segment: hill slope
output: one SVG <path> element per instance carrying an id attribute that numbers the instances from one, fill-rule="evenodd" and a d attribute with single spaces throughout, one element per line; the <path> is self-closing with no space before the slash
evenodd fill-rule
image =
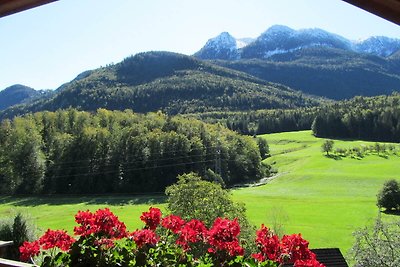
<path id="1" fill-rule="evenodd" d="M 198 58 L 208 60 L 225 60 L 216 62 L 222 66 L 245 72 L 264 80 L 283 84 L 306 93 L 336 99 L 344 99 L 359 95 L 370 96 L 385 94 L 389 94 L 393 91 L 400 91 L 400 65 L 399 61 L 400 45 L 400 39 L 396 39 L 380 36 L 371 37 L 363 41 L 355 42 L 338 35 L 319 29 L 308 29 L 296 30 L 280 25 L 276 25 L 269 28 L 256 39 L 251 41 L 242 47 L 237 46 L 237 40 L 226 32 L 208 41 L 201 50 L 193 55 Z"/>
<path id="2" fill-rule="evenodd" d="M 278 171 L 279 177 L 262 186 L 240 189 L 233 192 L 234 199 L 245 203 L 248 211 L 250 221 L 257 225 L 263 223 L 268 226 L 282 226 L 285 233 L 300 233 L 309 240 L 312 247 L 339 247 L 345 255 L 354 241 L 352 234 L 355 230 L 373 222 L 378 213 L 376 205 L 376 194 L 386 180 L 398 176 L 400 169 L 399 159 L 400 147 L 396 143 L 397 155 L 387 151 L 387 159 L 372 152 L 361 159 L 346 157 L 336 160 L 325 156 L 320 147 L 325 139 L 315 138 L 310 131 L 302 131 L 263 135 L 269 144 L 272 157 L 265 161 L 273 165 Z M 373 142 L 335 140 L 334 146 L 346 149 L 374 145 Z M 388 219 L 393 216 L 381 214 Z"/>
<path id="3" fill-rule="evenodd" d="M 214 61 L 219 65 L 241 71 L 265 80 L 283 84 L 309 94 L 327 97 L 333 99 L 341 99 L 350 98 L 357 95 L 371 96 L 383 94 L 389 94 L 395 91 L 400 91 L 400 76 L 399 61 L 396 54 L 389 58 L 384 58 L 376 56 L 361 54 L 340 49 L 319 47 L 307 48 L 283 54 L 276 54 L 267 60 L 263 59 L 245 59 L 233 61 Z"/>
<path id="4" fill-rule="evenodd" d="M 22 85 L 18 84 L 8 87 L 0 92 L 0 110 L 3 110 L 11 106 L 22 103 L 27 100 L 36 97 L 40 96 L 41 94 L 40 92 L 35 90 L 32 88 Z"/>
<path id="5" fill-rule="evenodd" d="M 170 114 L 219 110 L 241 110 L 311 106 L 318 105 L 320 100 L 306 96 L 285 86 L 267 82 L 244 73 L 232 70 L 201 61 L 189 56 L 166 52 L 148 52 L 129 57 L 120 63 L 87 72 L 59 88 L 54 96 L 49 99 L 42 99 L 28 105 L 15 107 L 2 113 L 1 117 L 10 117 L 28 112 L 47 110 L 53 111 L 62 108 L 74 107 L 79 109 L 92 111 L 101 108 L 116 110 L 132 109 L 137 112 L 144 112 L 162 110 Z"/>

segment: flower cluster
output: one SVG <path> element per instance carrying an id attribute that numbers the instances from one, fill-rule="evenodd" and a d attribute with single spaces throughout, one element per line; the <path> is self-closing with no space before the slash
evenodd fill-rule
<path id="1" fill-rule="evenodd" d="M 205 237 L 207 230 L 203 222 L 200 221 L 195 219 L 192 219 L 192 220 L 184 224 L 181 229 L 177 231 L 179 237 L 178 238 L 176 242 L 177 244 L 182 246 L 184 250 L 188 251 L 191 249 L 190 245 L 199 242 L 203 242 L 205 239 Z"/>
<path id="2" fill-rule="evenodd" d="M 147 228 L 151 230 L 155 230 L 160 223 L 161 221 L 161 217 L 162 215 L 160 209 L 151 207 L 148 212 L 143 212 L 140 218 L 146 225 Z"/>
<path id="3" fill-rule="evenodd" d="M 202 263 L 206 266 L 231 266 L 232 261 L 241 266 L 280 266 L 287 263 L 293 264 L 294 267 L 325 267 L 316 260 L 315 255 L 308 248 L 308 242 L 302 238 L 300 234 L 286 235 L 281 239 L 263 225 L 256 233 L 256 243 L 260 252 L 252 254 L 252 258 L 244 256 L 245 252 L 240 239 L 240 226 L 237 219 L 217 218 L 209 230 L 202 221 L 194 219 L 187 221 L 175 215 L 169 215 L 163 218 L 159 208 L 150 208 L 148 212 L 143 212 L 140 218 L 145 224 L 144 228 L 131 233 L 127 232 L 125 225 L 107 208 L 98 210 L 94 213 L 87 211 L 79 211 L 74 218 L 78 224 L 74 229 L 77 240 L 71 237 L 64 231 L 56 230 L 47 230 L 39 240 L 32 242 L 25 242 L 20 248 L 21 260 L 26 261 L 48 250 L 55 249 L 60 252 L 55 257 L 53 253 L 47 258 L 49 266 L 74 266 L 78 264 L 86 266 L 96 262 L 96 266 L 114 266 L 123 265 L 127 262 L 135 262 L 140 266 L 155 266 L 162 262 L 163 266 L 182 266 Z"/>
<path id="4" fill-rule="evenodd" d="M 19 249 L 20 255 L 20 259 L 23 261 L 27 261 L 31 259 L 31 257 L 37 256 L 40 252 L 40 246 L 39 241 L 29 242 L 25 241 Z"/>
<path id="5" fill-rule="evenodd" d="M 162 219 L 162 226 L 167 229 L 168 229 L 174 233 L 177 234 L 181 229 L 185 223 L 185 221 L 178 216 L 174 215 L 170 215 L 165 217 Z"/>
<path id="6" fill-rule="evenodd" d="M 240 246 L 238 236 L 240 232 L 240 227 L 236 218 L 232 221 L 228 219 L 217 218 L 208 233 L 208 243 L 212 246 L 208 251 L 213 253 L 217 253 L 221 251 L 227 251 L 230 256 L 243 255 L 245 250 Z"/>
<path id="7" fill-rule="evenodd" d="M 139 248 L 144 246 L 145 245 L 156 245 L 156 244 L 159 240 L 159 238 L 154 231 L 147 229 L 141 229 L 143 230 L 138 230 L 132 233 L 131 236 Z"/>
<path id="8" fill-rule="evenodd" d="M 118 217 L 113 214 L 108 208 L 103 209 L 99 209 L 94 214 L 89 211 L 79 211 L 75 216 L 75 221 L 81 226 L 74 227 L 74 231 L 75 235 L 85 236 L 93 234 L 98 234 L 110 238 L 114 238 L 119 239 L 127 236 L 126 227 L 123 222 L 119 221 Z"/>
<path id="9" fill-rule="evenodd" d="M 300 234 L 284 235 L 281 239 L 266 227 L 262 225 L 260 230 L 256 231 L 256 242 L 260 252 L 251 255 L 258 261 L 262 262 L 266 260 L 271 260 L 280 263 L 292 263 L 294 267 L 323 267 L 324 265 L 319 263 L 316 259 L 315 254 L 309 250 L 308 246 L 309 242 L 303 239 Z"/>
<path id="10" fill-rule="evenodd" d="M 63 251 L 68 251 L 72 245 L 76 240 L 70 236 L 64 231 L 60 230 L 52 230 L 48 229 L 45 233 L 39 240 L 32 242 L 24 242 L 19 249 L 21 257 L 21 260 L 26 261 L 30 259 L 31 257 L 36 256 L 40 253 L 41 249 L 48 250 L 53 248 L 57 248 Z"/>

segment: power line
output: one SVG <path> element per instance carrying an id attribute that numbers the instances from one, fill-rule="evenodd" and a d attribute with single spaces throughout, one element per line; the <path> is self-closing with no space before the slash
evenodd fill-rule
<path id="1" fill-rule="evenodd" d="M 65 161 L 57 163 L 52 164 L 52 166 L 64 165 L 69 164 L 92 161 L 90 160 L 92 159 L 84 159 L 80 160 L 70 161 Z M 150 153 L 151 156 L 156 156 L 154 155 L 162 156 L 166 154 L 184 152 L 189 152 L 186 150 L 174 150 L 170 151 L 166 151 L 157 153 Z M 107 157 L 96 158 L 96 160 L 106 160 L 113 159 L 116 157 L 112 156 L 105 156 Z M 208 147 L 204 147 L 202 148 L 206 150 L 216 148 L 219 146 L 210 146 Z M 191 150 L 194 151 L 196 150 Z"/>
<path id="2" fill-rule="evenodd" d="M 214 160 L 205 160 L 203 161 L 196 161 L 180 163 L 170 164 L 157 166 L 138 168 L 131 168 L 123 169 L 123 171 L 128 172 L 126 171 L 146 170 L 161 168 L 177 166 L 188 165 L 198 163 L 202 163 L 211 162 Z M 122 170 L 114 170 L 110 171 L 93 172 L 89 173 L 81 173 L 68 175 L 56 176 L 51 176 L 51 178 L 61 178 L 72 177 L 85 176 L 89 176 L 103 174 L 117 173 L 121 171 Z"/>
<path id="3" fill-rule="evenodd" d="M 169 160 L 174 160 L 190 158 L 205 157 L 213 156 L 217 154 L 214 153 L 210 154 L 190 155 L 178 157 L 161 158 L 157 159 L 149 160 L 141 159 L 143 160 L 125 161 L 120 161 L 112 163 L 100 164 L 99 165 L 100 167 L 109 166 L 114 166 L 117 164 L 123 164 L 125 165 L 130 164 L 141 163 L 146 164 L 154 162 L 161 162 Z M 76 170 L 88 168 L 88 166 L 73 166 L 71 167 L 63 168 L 63 170 Z M 53 164 L 49 167 L 59 166 L 62 164 Z M 93 161 L 88 160 L 90 161 L 87 163 L 92 163 Z"/>

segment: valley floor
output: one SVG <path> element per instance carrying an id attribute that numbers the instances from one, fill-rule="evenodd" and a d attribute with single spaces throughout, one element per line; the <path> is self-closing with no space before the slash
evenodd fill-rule
<path id="1" fill-rule="evenodd" d="M 397 178 L 400 171 L 400 156 L 392 154 L 381 155 L 371 154 L 361 158 L 341 157 L 332 158 L 325 156 L 321 149 L 324 139 L 315 138 L 310 131 L 303 131 L 264 135 L 270 146 L 272 156 L 266 160 L 278 170 L 279 176 L 262 186 L 235 189 L 232 191 L 234 200 L 246 203 L 249 220 L 258 227 L 262 224 L 279 229 L 284 233 L 302 233 L 303 237 L 310 241 L 311 248 L 339 247 L 345 255 L 353 242 L 352 232 L 359 228 L 372 223 L 379 212 L 376 206 L 376 195 L 386 179 Z M 57 229 L 64 229 L 71 233 L 75 224 L 74 216 L 78 210 L 92 210 L 108 207 L 127 224 L 129 231 L 143 226 L 139 218 L 140 214 L 151 206 L 165 209 L 165 196 L 105 196 L 83 197 L 4 197 L 0 198 L 0 218 L 21 211 L 29 214 L 43 232 L 48 228 Z M 347 148 L 358 146 L 367 146 L 374 143 L 359 141 L 345 141 L 335 140 L 334 147 Z M 390 215 L 383 215 L 387 220 L 395 217 Z"/>
<path id="2" fill-rule="evenodd" d="M 325 139 L 315 138 L 310 131 L 302 131 L 263 135 L 270 145 L 272 157 L 266 160 L 276 168 L 282 175 L 263 186 L 234 190 L 233 195 L 235 200 L 245 202 L 250 220 L 257 225 L 263 224 L 283 228 L 284 233 L 301 233 L 310 242 L 310 246 L 314 248 L 337 247 L 341 248 L 342 252 L 346 253 L 353 243 L 352 233 L 357 229 L 373 222 L 379 212 L 376 206 L 376 195 L 386 179 L 398 178 L 400 171 L 400 156 L 390 153 L 377 155 L 372 153 L 362 158 L 342 157 L 327 157 L 321 150 L 321 146 Z M 334 147 L 345 149 L 373 145 L 373 142 L 334 140 Z M 391 218 L 390 214 L 383 216 Z"/>

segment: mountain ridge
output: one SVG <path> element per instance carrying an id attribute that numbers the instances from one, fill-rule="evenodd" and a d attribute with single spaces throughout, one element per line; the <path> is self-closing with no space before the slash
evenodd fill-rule
<path id="1" fill-rule="evenodd" d="M 0 117 L 11 117 L 29 112 L 34 112 L 46 110 L 52 111 L 72 107 L 88 111 L 94 111 L 100 108 L 115 110 L 131 109 L 142 113 L 161 110 L 169 114 L 177 114 L 221 110 L 245 110 L 265 108 L 292 108 L 300 106 L 314 106 L 319 104 L 321 100 L 301 93 L 286 86 L 268 82 L 245 73 L 226 68 L 185 55 L 169 52 L 145 52 L 127 58 L 119 63 L 87 72 L 72 81 L 61 86 L 51 98 L 38 100 L 27 105 L 19 105 L 2 112 Z"/>
<path id="2" fill-rule="evenodd" d="M 344 50 L 375 55 L 383 57 L 387 57 L 395 53 L 400 50 L 400 39 L 391 38 L 382 36 L 374 36 L 362 41 L 352 41 L 341 36 L 318 28 L 296 30 L 284 25 L 273 25 L 264 32 L 258 37 L 242 47 L 232 45 L 234 40 L 239 40 L 230 35 L 228 32 L 224 32 L 217 36 L 208 40 L 207 42 L 194 56 L 201 59 L 209 59 L 236 60 L 234 59 L 268 58 L 276 54 L 291 52 L 304 48 L 313 47 L 326 47 L 344 49 Z M 231 42 L 229 43 L 223 41 L 223 36 L 231 36 Z M 221 51 L 231 51 L 228 53 L 221 53 Z"/>

